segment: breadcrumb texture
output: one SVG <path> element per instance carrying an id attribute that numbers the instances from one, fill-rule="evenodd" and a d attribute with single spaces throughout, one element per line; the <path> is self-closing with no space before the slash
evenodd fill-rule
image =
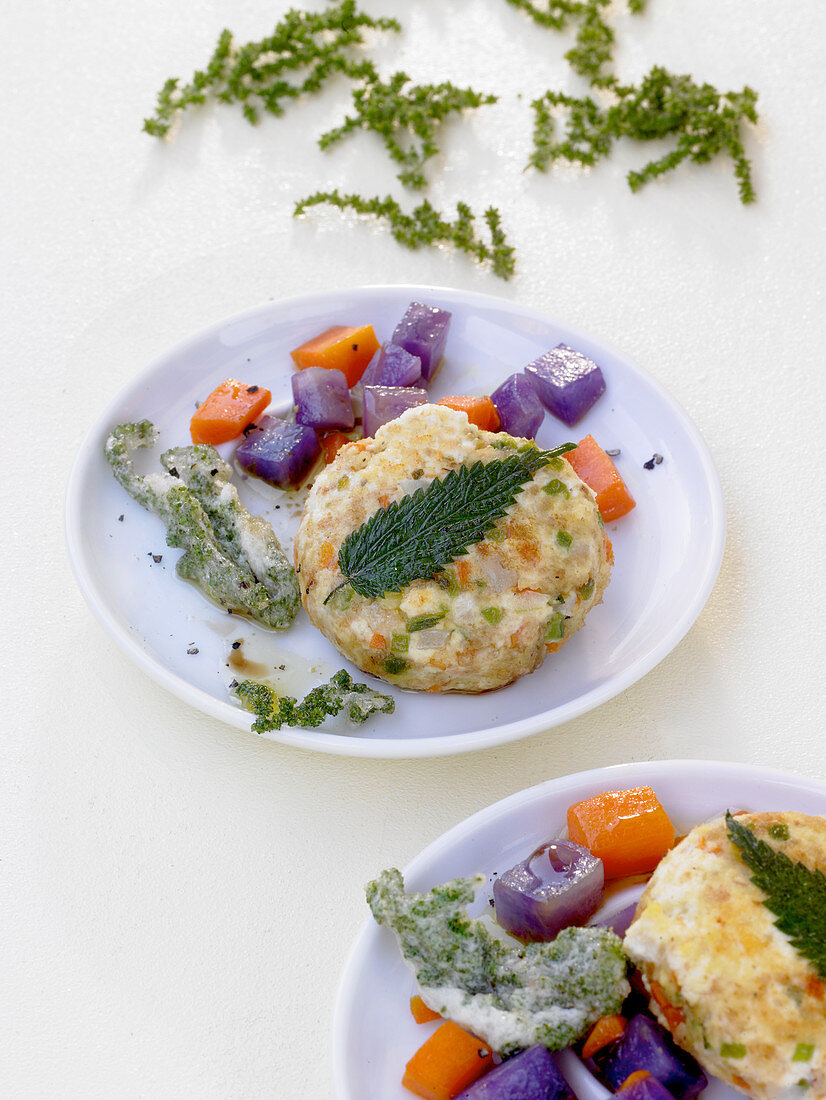
<path id="1" fill-rule="evenodd" d="M 751 882 L 751 873 L 728 836 L 724 819 L 698 826 L 661 862 L 646 888 L 624 942 L 626 953 L 640 969 L 649 992 L 655 982 L 679 1014 L 670 1013 L 674 1039 L 700 1062 L 704 1069 L 755 1100 L 773 1100 L 804 1095 L 810 1100 L 826 1098 L 826 989 L 809 962 L 794 949 L 788 937 L 775 927 L 773 914 L 764 906 L 764 893 Z M 753 827 L 757 836 L 810 869 L 826 870 L 826 818 L 791 812 L 737 814 L 737 821 Z M 670 1025 L 653 998 L 651 1006 L 664 1026 Z"/>
<path id="2" fill-rule="evenodd" d="M 469 424 L 465 414 L 435 404 L 413 408 L 377 431 L 375 438 L 347 445 L 316 479 L 307 501 L 295 543 L 296 561 L 304 605 L 312 622 L 361 670 L 408 689 L 473 693 L 501 687 L 532 671 L 582 627 L 588 612 L 600 602 L 610 577 L 611 552 L 592 493 L 564 459 L 540 469 L 485 539 L 471 547 L 434 579 L 416 581 L 401 591 L 375 599 L 365 598 L 346 585 L 325 605 L 325 598 L 345 580 L 338 566 L 338 552 L 345 538 L 379 510 L 465 464 L 503 460 L 502 442 L 510 437 L 485 432 Z M 429 619 L 435 620 L 423 629 L 416 626 Z"/>

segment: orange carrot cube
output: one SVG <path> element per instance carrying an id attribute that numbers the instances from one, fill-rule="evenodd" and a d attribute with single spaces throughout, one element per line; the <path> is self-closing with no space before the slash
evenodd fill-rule
<path id="1" fill-rule="evenodd" d="M 441 1015 L 430 1008 L 419 995 L 414 995 L 410 1001 L 411 1013 L 416 1023 L 420 1024 L 430 1022 L 437 1019 L 442 1019 Z"/>
<path id="2" fill-rule="evenodd" d="M 424 1043 L 408 1062 L 402 1082 L 403 1086 L 424 1100 L 452 1100 L 493 1067 L 493 1056 L 489 1047 L 451 1021 L 446 1021 Z"/>
<path id="3" fill-rule="evenodd" d="M 366 325 L 360 327 L 344 326 L 333 326 L 290 352 L 298 370 L 313 366 L 341 370 L 346 376 L 348 387 L 352 388 L 361 377 L 379 345 L 372 326 Z"/>
<path id="4" fill-rule="evenodd" d="M 594 491 L 598 508 L 604 522 L 608 522 L 622 517 L 635 507 L 635 503 L 611 459 L 590 434 L 584 438 L 575 448 L 564 455 L 580 478 Z"/>
<path id="5" fill-rule="evenodd" d="M 584 846 L 595 856 L 603 861 L 606 879 L 646 873 L 652 870 L 674 843 L 675 835 L 674 827 L 651 787 L 645 786 L 628 790 L 607 792 L 582 801 L 569 808 L 567 818 L 570 840 Z"/>
<path id="6" fill-rule="evenodd" d="M 459 395 L 442 398 L 436 403 L 455 410 L 465 412 L 470 423 L 483 430 L 491 432 L 498 432 L 501 426 L 498 412 L 490 397 L 486 396 L 475 397 Z"/>
<path id="7" fill-rule="evenodd" d="M 190 428 L 192 442 L 215 445 L 233 440 L 265 410 L 271 401 L 271 394 L 268 389 L 255 385 L 249 386 L 231 377 L 216 387 L 200 405 L 191 419 Z"/>

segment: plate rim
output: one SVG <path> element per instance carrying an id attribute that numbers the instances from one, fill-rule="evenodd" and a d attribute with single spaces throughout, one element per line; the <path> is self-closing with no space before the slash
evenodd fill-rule
<path id="1" fill-rule="evenodd" d="M 251 718 L 242 710 L 182 680 L 145 652 L 135 635 L 122 629 L 99 592 L 81 549 L 80 508 L 84 480 L 97 456 L 92 444 L 117 417 L 117 412 L 164 364 L 232 325 L 300 303 L 308 308 L 344 294 L 351 300 L 409 294 L 414 298 L 431 294 L 466 306 L 473 301 L 565 330 L 570 338 L 599 343 L 642 380 L 676 413 L 698 458 L 710 507 L 711 529 L 705 571 L 691 598 L 668 631 L 648 651 L 617 675 L 558 708 L 495 727 L 425 738 L 368 738 L 286 727 L 263 736 L 267 739 L 311 751 L 365 758 L 409 759 L 458 754 L 488 748 L 545 732 L 601 706 L 643 678 L 679 644 L 703 610 L 719 574 L 726 542 L 726 509 L 719 476 L 708 446 L 688 413 L 656 378 L 614 346 L 540 310 L 500 296 L 457 288 L 402 283 L 335 287 L 263 302 L 209 324 L 164 350 L 125 385 L 121 387 L 94 420 L 81 441 L 68 478 L 64 501 L 64 534 L 70 563 L 81 594 L 101 625 L 122 650 L 147 675 L 187 705 L 230 726 L 249 733 Z"/>
<path id="2" fill-rule="evenodd" d="M 616 783 L 636 785 L 647 782 L 653 786 L 652 773 L 678 776 L 687 769 L 714 773 L 721 778 L 728 775 L 740 781 L 750 778 L 763 780 L 822 795 L 826 814 L 826 779 L 820 779 L 765 765 L 732 761 L 682 758 L 625 762 L 557 776 L 514 792 L 483 807 L 439 835 L 421 850 L 401 871 L 406 883 L 447 849 L 452 847 L 500 816 L 533 801 L 541 801 L 546 793 L 563 794 L 564 790 L 598 782 L 608 790 Z M 372 949 L 373 942 L 382 929 L 367 916 L 347 954 L 338 983 L 333 1009 L 330 1042 L 331 1070 L 335 1100 L 361 1100 L 345 1089 L 347 1058 L 346 1032 L 350 1015 L 346 1012 L 350 1000 L 354 998 L 355 976 Z"/>

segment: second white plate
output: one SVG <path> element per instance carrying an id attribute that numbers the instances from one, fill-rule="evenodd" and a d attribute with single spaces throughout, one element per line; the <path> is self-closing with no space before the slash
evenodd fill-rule
<path id="1" fill-rule="evenodd" d="M 680 835 L 695 825 L 726 810 L 795 810 L 811 814 L 826 814 L 826 783 L 753 766 L 699 761 L 666 761 L 615 766 L 558 778 L 517 793 L 477 813 L 432 843 L 404 871 L 406 889 L 420 892 L 456 877 L 480 872 L 488 876 L 514 865 L 565 828 L 567 806 L 598 793 L 648 784 L 654 788 Z M 356 944 L 341 979 L 333 1029 L 333 1076 L 336 1100 L 409 1100 L 410 1095 L 400 1084 L 405 1064 L 436 1026 L 414 1024 L 408 1002 L 417 988 L 391 932 L 369 920 Z M 579 1100 L 610 1100 L 610 1095 L 571 1051 L 556 1056 Z M 741 1094 L 712 1079 L 700 1100 L 736 1100 Z M 474 915 L 488 907 L 484 887 L 471 910 Z M 618 911 L 624 903 L 615 897 L 606 912 Z"/>
<path id="2" fill-rule="evenodd" d="M 236 673 L 227 663 L 230 642 L 243 638 L 245 651 L 291 672 L 296 694 L 347 664 L 301 613 L 292 629 L 277 636 L 245 622 L 230 620 L 174 574 L 177 552 L 166 547 L 161 522 L 134 503 L 115 482 L 103 456 L 104 439 L 117 423 L 148 417 L 162 432 L 157 450 L 189 441 L 188 424 L 195 403 L 229 375 L 270 388 L 275 405 L 290 403 L 291 349 L 330 325 L 372 323 L 380 340 L 388 340 L 409 302 L 416 299 L 448 309 L 453 315 L 445 362 L 431 390 L 434 400 L 448 393 L 486 393 L 561 340 L 595 358 L 605 375 L 608 390 L 573 431 L 547 416 L 537 438 L 543 447 L 592 434 L 607 449 L 620 448 L 617 465 L 637 503 L 636 510 L 607 529 L 615 547 L 615 568 L 603 604 L 590 613 L 586 627 L 535 672 L 503 690 L 478 696 L 412 694 L 389 689 L 398 699 L 394 717 L 375 719 L 356 731 L 334 721 L 323 730 L 283 729 L 272 737 L 305 748 L 360 756 L 413 757 L 468 751 L 509 741 L 558 725 L 610 699 L 648 672 L 678 644 L 705 604 L 719 570 L 725 538 L 725 514 L 719 482 L 707 449 L 691 420 L 649 375 L 613 349 L 540 313 L 497 298 L 417 285 L 327 292 L 266 305 L 213 326 L 164 355 L 113 401 L 89 432 L 73 470 L 68 488 L 66 519 L 69 552 L 82 592 L 105 627 L 138 665 L 191 706 L 242 729 L 249 729 L 251 717 L 232 702 L 226 688 Z M 261 496 L 249 482 L 238 486 L 246 505 L 270 518 L 280 536 L 289 543 L 298 516 L 285 497 Z M 643 466 L 656 452 L 663 461 L 649 470 Z"/>

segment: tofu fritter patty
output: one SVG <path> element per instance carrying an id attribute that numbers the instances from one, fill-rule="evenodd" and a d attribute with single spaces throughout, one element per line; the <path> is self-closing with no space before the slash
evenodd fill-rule
<path id="1" fill-rule="evenodd" d="M 346 445 L 317 478 L 308 497 L 295 542 L 296 560 L 304 605 L 312 622 L 360 669 L 408 689 L 475 693 L 503 686 L 536 668 L 547 654 L 568 640 L 582 625 L 588 611 L 601 600 L 610 575 L 611 552 L 592 493 L 563 458 L 539 470 L 488 535 L 432 579 L 416 580 L 403 590 L 370 600 L 346 585 L 325 605 L 325 598 L 344 581 L 337 559 L 344 538 L 380 509 L 464 465 L 502 460 L 509 436 L 489 433 L 470 425 L 465 414 L 442 406 L 427 405 L 412 409 L 377 431 L 375 438 Z"/>
<path id="2" fill-rule="evenodd" d="M 682 1048 L 688 1049 L 707 1071 L 757 1100 L 807 1096 L 807 1100 L 826 1098 L 826 999 L 823 985 L 812 965 L 796 951 L 788 937 L 774 926 L 774 916 L 763 903 L 765 894 L 750 881 L 751 873 L 728 836 L 725 819 L 698 826 L 661 861 L 644 892 L 624 942 L 626 953 L 639 966 L 646 987 L 653 995 L 651 1007 Z M 826 818 L 779 812 L 738 815 L 738 822 L 753 825 L 757 837 L 811 869 L 826 870 Z"/>

